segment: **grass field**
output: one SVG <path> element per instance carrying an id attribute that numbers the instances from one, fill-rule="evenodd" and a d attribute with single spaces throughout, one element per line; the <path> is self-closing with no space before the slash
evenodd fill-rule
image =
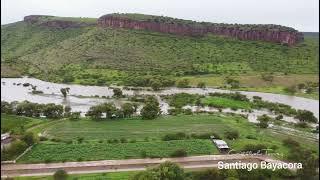
<path id="1" fill-rule="evenodd" d="M 235 100 L 227 98 L 219 97 L 206 97 L 201 99 L 201 103 L 206 106 L 216 107 L 223 108 L 240 109 L 251 109 L 251 104 L 250 102 L 240 101 Z"/>
<path id="2" fill-rule="evenodd" d="M 106 143 L 93 143 L 71 144 L 66 144 L 62 143 L 52 144 L 42 143 L 37 145 L 28 153 L 18 161 L 22 163 L 24 162 L 31 163 L 44 162 L 49 160 L 52 161 L 70 161 L 93 160 L 116 159 L 131 159 L 135 158 L 156 157 L 170 157 L 170 154 L 179 149 L 185 149 L 189 156 L 191 155 L 217 154 L 217 150 L 214 146 L 210 140 L 178 140 L 174 141 L 158 141 L 146 142 L 124 143 L 118 143 L 114 144 Z M 146 152 L 146 156 L 142 156 L 142 152 Z"/>
<path id="3" fill-rule="evenodd" d="M 8 132 L 19 133 L 24 131 L 27 130 L 27 129 L 45 122 L 47 120 L 33 118 L 18 116 L 13 115 L 1 114 L 1 132 Z"/>
<path id="4" fill-rule="evenodd" d="M 76 180 L 74 179 L 81 180 L 103 180 L 107 179 L 118 180 L 127 180 L 131 178 L 136 172 L 113 172 L 111 173 L 98 173 L 86 174 L 70 175 L 68 176 L 68 180 Z M 15 177 L 14 180 L 53 180 L 53 177 L 51 176 L 39 176 L 35 177 Z"/>
<path id="5" fill-rule="evenodd" d="M 218 153 L 214 146 L 209 140 L 191 139 L 168 141 L 161 141 L 162 137 L 169 133 L 184 132 L 189 135 L 193 133 L 199 134 L 204 133 L 215 133 L 227 142 L 230 147 L 236 151 L 241 151 L 244 146 L 248 144 L 263 144 L 270 148 L 275 149 L 275 152 L 279 154 L 280 158 L 285 158 L 290 150 L 282 144 L 282 140 L 288 138 L 293 138 L 301 144 L 305 148 L 313 150 L 315 153 L 319 153 L 318 142 L 303 136 L 303 134 L 296 134 L 285 131 L 274 131 L 271 129 L 260 129 L 254 124 L 250 123 L 244 118 L 237 116 L 212 114 L 208 115 L 197 115 L 166 116 L 151 120 L 142 120 L 138 118 L 103 121 L 95 121 L 85 118 L 78 121 L 62 120 L 58 122 L 43 126 L 42 130 L 48 137 L 63 140 L 59 142 L 44 141 L 35 146 L 32 150 L 20 159 L 20 162 L 68 161 L 110 159 L 141 158 L 142 151 L 146 152 L 148 156 L 155 157 L 168 157 L 174 150 L 181 149 L 185 149 L 189 155 L 214 154 Z M 238 131 L 240 135 L 238 139 L 230 140 L 226 138 L 225 133 L 232 130 Z M 119 139 L 124 138 L 130 143 L 111 143 L 107 140 Z M 85 139 L 82 143 L 77 142 L 78 136 Z"/>
<path id="6" fill-rule="evenodd" d="M 101 140 L 125 138 L 130 139 L 143 140 L 147 137 L 150 139 L 161 139 L 161 137 L 168 133 L 182 132 L 189 133 L 197 133 L 214 132 L 220 134 L 229 129 L 235 129 L 246 126 L 253 127 L 254 125 L 249 123 L 244 119 L 240 117 L 235 117 L 227 116 L 227 117 L 216 115 L 195 115 L 193 116 L 164 116 L 160 117 L 155 120 L 143 120 L 140 118 L 123 119 L 100 121 L 96 121 L 85 118 L 78 121 L 73 121 L 65 120 L 43 129 L 50 138 L 56 138 L 68 140 L 74 140 L 78 137 L 83 137 L 87 140 Z"/>
<path id="7" fill-rule="evenodd" d="M 236 90 L 252 91 L 265 92 L 281 94 L 288 94 L 284 89 L 291 86 L 296 86 L 301 83 L 305 83 L 309 82 L 318 83 L 319 81 L 319 76 L 315 74 L 293 74 L 289 75 L 277 74 L 273 76 L 274 78 L 272 82 L 265 81 L 261 78 L 261 74 L 257 73 L 254 75 L 247 75 L 231 76 L 209 75 L 202 75 L 190 76 L 182 77 L 189 79 L 192 86 L 196 87 L 199 82 L 203 82 L 209 87 L 224 87 L 226 83 L 226 78 L 228 77 L 239 81 L 241 87 Z M 303 93 L 298 91 L 295 95 L 296 96 L 304 97 L 314 99 L 319 99 L 319 91 L 315 91 L 310 94 Z"/>

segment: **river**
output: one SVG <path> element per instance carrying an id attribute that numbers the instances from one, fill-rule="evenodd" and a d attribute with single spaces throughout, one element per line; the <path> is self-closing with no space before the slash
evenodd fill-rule
<path id="1" fill-rule="evenodd" d="M 112 99 L 113 92 L 112 88 L 109 87 L 77 85 L 72 84 L 61 84 L 42 81 L 34 78 L 22 77 L 24 78 L 1 78 L 1 100 L 10 102 L 15 101 L 22 101 L 27 100 L 31 102 L 42 103 L 52 103 L 66 105 L 70 106 L 73 111 L 77 111 L 86 112 L 91 106 L 105 102 L 114 102 L 118 107 L 126 101 L 116 99 Z M 310 99 L 292 96 L 268 93 L 257 92 L 237 91 L 249 97 L 258 96 L 267 101 L 281 103 L 289 105 L 297 109 L 302 109 L 311 111 L 319 120 L 319 100 Z M 124 95 L 132 95 L 136 94 L 145 95 L 164 95 L 180 93 L 184 92 L 194 94 L 200 94 L 205 95 L 214 92 L 236 92 L 232 91 L 210 88 L 181 88 L 172 87 L 157 91 L 150 91 L 142 89 L 143 90 L 123 90 Z M 23 83 L 29 83 L 36 87 L 37 91 L 43 91 L 43 94 L 33 94 L 31 86 L 25 87 L 24 88 Z M 65 98 L 61 95 L 60 89 L 70 87 L 69 95 Z M 168 105 L 159 98 L 162 110 L 167 112 Z"/>

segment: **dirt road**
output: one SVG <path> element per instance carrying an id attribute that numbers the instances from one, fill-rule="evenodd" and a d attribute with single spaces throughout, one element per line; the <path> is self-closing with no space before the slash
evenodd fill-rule
<path id="1" fill-rule="evenodd" d="M 64 169 L 70 174 L 78 174 L 89 173 L 106 172 L 129 171 L 137 171 L 144 170 L 148 167 L 152 167 L 164 162 L 169 161 L 177 163 L 183 167 L 189 169 L 208 168 L 217 167 L 219 161 L 226 163 L 234 162 L 238 162 L 240 161 L 246 163 L 251 162 L 260 163 L 261 161 L 274 162 L 281 162 L 262 155 L 252 155 L 235 154 L 231 155 L 214 155 L 198 156 L 178 158 L 146 159 L 115 160 L 92 161 L 80 162 L 51 163 L 45 164 L 1 164 L 1 177 L 29 176 L 34 176 L 51 175 L 59 169 Z"/>

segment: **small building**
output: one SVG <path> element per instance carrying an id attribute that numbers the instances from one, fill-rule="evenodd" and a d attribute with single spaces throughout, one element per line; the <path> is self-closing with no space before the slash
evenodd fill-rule
<path id="1" fill-rule="evenodd" d="M 212 141 L 216 146 L 220 152 L 221 153 L 228 153 L 230 149 L 226 142 L 222 140 L 218 139 L 217 140 L 214 136 L 210 136 L 210 137 Z"/>
<path id="2" fill-rule="evenodd" d="M 9 146 L 12 140 L 12 138 L 9 133 L 3 133 L 5 134 L 1 134 L 1 150 L 5 147 Z"/>

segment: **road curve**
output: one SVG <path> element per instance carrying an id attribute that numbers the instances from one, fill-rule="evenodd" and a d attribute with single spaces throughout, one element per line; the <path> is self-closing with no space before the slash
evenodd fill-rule
<path id="1" fill-rule="evenodd" d="M 178 158 L 166 158 L 144 159 L 115 160 L 90 161 L 82 162 L 49 163 L 47 164 L 1 164 L 1 177 L 31 176 L 35 176 L 52 175 L 56 170 L 63 169 L 70 174 L 81 174 L 88 173 L 109 172 L 134 171 L 138 171 L 145 170 L 146 168 L 155 166 L 166 161 L 169 161 L 177 163 L 181 166 L 188 169 L 209 168 L 216 167 L 218 166 L 218 162 L 221 161 L 225 163 L 238 162 L 240 161 L 244 163 L 260 163 L 261 161 L 274 162 L 282 162 L 263 155 L 254 155 L 235 154 L 231 155 L 215 155 L 197 156 Z"/>

